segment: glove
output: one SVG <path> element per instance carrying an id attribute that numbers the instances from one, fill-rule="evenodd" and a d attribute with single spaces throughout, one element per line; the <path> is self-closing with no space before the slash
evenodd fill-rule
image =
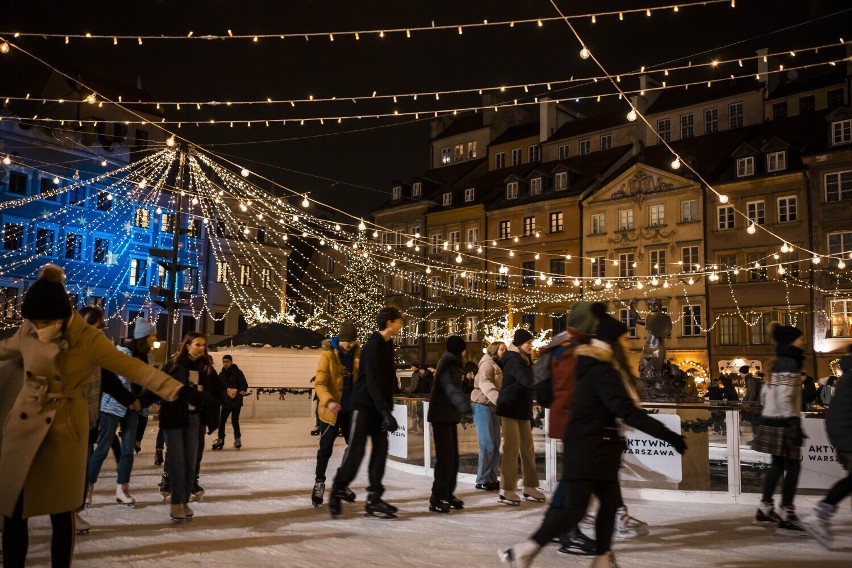
<path id="1" fill-rule="evenodd" d="M 395 432 L 399 427 L 398 422 L 392 414 L 390 410 L 385 410 L 381 412 L 382 418 L 382 422 L 381 426 L 382 430 L 389 432 Z"/>
<path id="2" fill-rule="evenodd" d="M 687 444 L 686 444 L 684 436 L 673 433 L 671 433 L 666 440 L 680 455 L 684 454 L 687 449 Z"/>
<path id="3" fill-rule="evenodd" d="M 203 403 L 203 398 L 200 392 L 199 392 L 194 388 L 188 385 L 184 385 L 178 392 L 178 399 L 196 407 L 200 407 Z"/>

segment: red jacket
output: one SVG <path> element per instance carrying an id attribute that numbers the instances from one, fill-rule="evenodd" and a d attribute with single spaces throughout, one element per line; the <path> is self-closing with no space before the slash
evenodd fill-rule
<path id="1" fill-rule="evenodd" d="M 551 380 L 554 398 L 550 408 L 550 416 L 548 436 L 552 438 L 563 439 L 571 413 L 571 408 L 576 382 L 575 370 L 576 360 L 574 352 L 577 345 L 587 342 L 585 336 L 579 332 L 570 328 L 568 330 L 569 339 L 553 347 L 550 365 Z"/>

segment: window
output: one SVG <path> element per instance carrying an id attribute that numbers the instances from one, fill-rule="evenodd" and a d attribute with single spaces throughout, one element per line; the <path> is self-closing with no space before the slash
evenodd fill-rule
<path id="1" fill-rule="evenodd" d="M 499 222 L 499 239 L 506 239 L 510 238 L 511 228 L 510 220 L 503 220 Z"/>
<path id="2" fill-rule="evenodd" d="M 201 230 L 202 220 L 195 218 L 190 218 L 187 223 L 187 236 L 193 238 L 199 238 L 201 234 Z M 258 242 L 265 242 L 261 239 L 260 234 L 263 229 L 259 227 L 258 232 Z"/>
<path id="3" fill-rule="evenodd" d="M 467 243 L 473 246 L 475 246 L 478 241 L 478 227 L 467 228 Z"/>
<path id="4" fill-rule="evenodd" d="M 591 234 L 605 234 L 605 214 L 601 213 L 599 214 L 591 214 Z"/>
<path id="5" fill-rule="evenodd" d="M 797 198 L 793 196 L 778 198 L 778 222 L 781 223 L 792 222 L 797 220 Z"/>
<path id="6" fill-rule="evenodd" d="M 652 276 L 664 274 L 666 270 L 666 249 L 657 249 L 649 251 L 649 271 Z"/>
<path id="7" fill-rule="evenodd" d="M 567 172 L 559 172 L 555 174 L 554 187 L 556 191 L 566 190 L 568 186 Z"/>
<path id="8" fill-rule="evenodd" d="M 444 206 L 448 206 L 452 205 L 452 194 L 451 192 L 447 192 L 442 195 L 442 205 Z"/>
<path id="9" fill-rule="evenodd" d="M 588 139 L 579 141 L 579 155 L 588 155 L 591 151 L 591 141 Z"/>
<path id="10" fill-rule="evenodd" d="M 842 105 L 844 101 L 843 90 L 842 88 L 830 90 L 827 94 L 828 108 Z"/>
<path id="11" fill-rule="evenodd" d="M 497 152 L 495 155 L 495 169 L 501 169 L 505 167 L 506 160 L 505 159 L 505 152 Z"/>
<path id="12" fill-rule="evenodd" d="M 96 209 L 102 211 L 110 211 L 112 206 L 113 201 L 112 196 L 109 192 L 103 191 L 98 191 L 97 198 Z"/>
<path id="13" fill-rule="evenodd" d="M 271 289 L 271 269 L 267 267 L 261 269 L 261 287 L 265 289 Z"/>
<path id="14" fill-rule="evenodd" d="M 130 263 L 129 282 L 129 286 L 145 286 L 147 282 L 147 259 L 141 259 L 133 258 Z"/>
<path id="15" fill-rule="evenodd" d="M 528 148 L 528 162 L 533 163 L 538 162 L 540 158 L 540 147 L 537 145 L 530 145 Z"/>
<path id="16" fill-rule="evenodd" d="M 468 292 L 474 293 L 479 291 L 480 285 L 479 278 L 475 275 L 467 275 L 467 288 Z"/>
<path id="17" fill-rule="evenodd" d="M 671 142 L 671 124 L 670 119 L 666 118 L 657 121 L 657 131 L 660 138 L 667 142 Z"/>
<path id="18" fill-rule="evenodd" d="M 756 316 L 750 320 L 748 328 L 750 339 L 750 343 L 756 345 L 768 344 L 770 341 L 769 335 L 767 332 L 768 320 L 769 322 L 768 314 L 763 313 Z"/>
<path id="19" fill-rule="evenodd" d="M 852 336 L 852 299 L 840 299 L 838 300 L 831 300 L 831 323 L 832 337 L 847 337 Z"/>
<path id="20" fill-rule="evenodd" d="M 135 146 L 147 146 L 149 141 L 149 134 L 147 130 L 136 128 L 135 133 Z"/>
<path id="21" fill-rule="evenodd" d="M 421 294 L 421 283 L 419 274 L 415 273 L 411 273 L 409 276 L 409 291 L 413 294 Z"/>
<path id="22" fill-rule="evenodd" d="M 832 133 L 832 144 L 835 145 L 846 143 L 852 141 L 852 119 L 845 119 L 847 120 L 836 121 L 831 123 Z"/>
<path id="23" fill-rule="evenodd" d="M 697 200 L 686 200 L 680 202 L 681 208 L 681 222 L 685 223 L 688 222 L 694 222 L 698 220 L 698 213 Z"/>
<path id="24" fill-rule="evenodd" d="M 606 258 L 603 256 L 599 256 L 591 258 L 591 276 L 597 278 L 604 278 L 606 275 Z"/>
<path id="25" fill-rule="evenodd" d="M 477 142 L 475 141 L 469 141 L 467 144 L 467 158 L 475 158 L 477 155 Z"/>
<path id="26" fill-rule="evenodd" d="M 839 258 L 845 257 L 850 253 L 852 253 L 852 232 L 846 232 L 830 233 L 827 238 L 828 240 L 828 251 L 831 256 Z"/>
<path id="27" fill-rule="evenodd" d="M 563 212 L 551 212 L 549 215 L 549 232 L 554 233 L 563 231 L 564 228 L 563 223 Z"/>
<path id="28" fill-rule="evenodd" d="M 422 182 L 414 182 L 412 186 L 412 197 L 420 197 L 422 193 Z"/>
<path id="29" fill-rule="evenodd" d="M 95 238 L 92 259 L 94 263 L 107 264 L 109 259 L 109 247 L 110 243 L 108 239 L 104 238 Z"/>
<path id="30" fill-rule="evenodd" d="M 559 285 L 565 283 L 565 259 L 561 258 L 552 258 L 549 262 L 549 271 L 553 279 L 553 283 Z"/>
<path id="31" fill-rule="evenodd" d="M 430 237 L 430 250 L 431 254 L 440 254 L 442 247 L 442 233 L 433 233 Z"/>
<path id="32" fill-rule="evenodd" d="M 786 151 L 779 151 L 767 154 L 766 159 L 766 164 L 767 172 L 781 171 L 786 169 Z"/>
<path id="33" fill-rule="evenodd" d="M 431 297 L 437 297 L 441 296 L 441 285 L 440 287 L 441 278 L 438 276 L 431 276 L 430 281 Z"/>
<path id="34" fill-rule="evenodd" d="M 718 108 L 712 108 L 710 109 L 704 109 L 704 133 L 709 134 L 714 133 L 718 131 Z"/>
<path id="35" fill-rule="evenodd" d="M 831 202 L 835 201 L 848 200 L 852 199 L 852 171 L 845 171 L 825 175 L 826 197 L 826 201 Z"/>
<path id="36" fill-rule="evenodd" d="M 719 335 L 718 340 L 720 345 L 737 345 L 740 343 L 739 334 L 739 316 L 735 315 L 723 315 L 719 317 L 718 324 Z"/>
<path id="37" fill-rule="evenodd" d="M 69 204 L 84 207 L 86 198 L 86 188 L 82 186 L 74 186 L 68 191 L 69 199 Z"/>
<path id="38" fill-rule="evenodd" d="M 522 148 L 514 148 L 511 153 L 511 165 L 514 166 L 520 165 L 522 162 Z"/>
<path id="39" fill-rule="evenodd" d="M 717 230 L 729 230 L 735 228 L 734 221 L 735 221 L 734 214 L 734 207 L 726 205 L 717 207 Z"/>
<path id="40" fill-rule="evenodd" d="M 535 216 L 529 216 L 523 218 L 523 236 L 528 237 L 533 236 L 536 230 L 536 220 Z"/>
<path id="41" fill-rule="evenodd" d="M 174 229 L 174 224 L 175 218 L 173 214 L 167 213 L 161 214 L 160 222 L 161 232 L 166 233 L 173 233 Z M 227 226 L 224 221 L 217 221 L 217 236 L 227 238 L 228 235 Z"/>
<path id="42" fill-rule="evenodd" d="M 649 207 L 650 222 L 650 226 L 654 227 L 659 226 L 665 225 L 665 205 L 653 205 Z"/>
<path id="43" fill-rule="evenodd" d="M 758 225 L 765 225 L 765 201 L 747 202 L 747 215 L 750 223 Z"/>
<path id="44" fill-rule="evenodd" d="M 150 225 L 150 212 L 148 209 L 141 207 L 136 207 L 134 213 L 134 226 L 137 228 L 148 229 Z"/>
<path id="45" fill-rule="evenodd" d="M 507 185 L 506 195 L 507 199 L 517 199 L 519 191 L 518 188 L 518 182 L 508 182 Z"/>
<path id="46" fill-rule="evenodd" d="M 252 284 L 251 277 L 252 279 L 252 269 L 251 265 L 241 264 L 240 267 L 240 284 L 244 286 L 251 286 Z"/>
<path id="47" fill-rule="evenodd" d="M 56 189 L 56 185 L 51 182 L 53 181 L 47 178 L 42 178 L 40 181 L 40 199 L 50 201 L 58 201 L 58 195 L 53 191 Z"/>
<path id="48" fill-rule="evenodd" d="M 495 288 L 499 289 L 503 289 L 508 288 L 508 274 L 502 273 L 497 273 L 495 281 Z"/>
<path id="49" fill-rule="evenodd" d="M 449 234 L 449 246 L 451 251 L 458 252 L 460 249 L 460 231 L 450 231 Z"/>
<path id="50" fill-rule="evenodd" d="M 466 202 L 470 202 L 474 201 L 475 197 L 475 188 L 466 188 L 464 194 L 464 201 Z"/>
<path id="51" fill-rule="evenodd" d="M 468 316 L 465 320 L 465 342 L 478 342 L 478 317 L 474 316 Z"/>
<path id="52" fill-rule="evenodd" d="M 749 281 L 763 281 L 767 280 L 767 265 L 766 254 L 761 252 L 762 253 L 751 253 L 747 255 L 747 257 L 749 268 Z"/>
<path id="53" fill-rule="evenodd" d="M 607 150 L 612 148 L 612 134 L 607 134 L 600 137 L 600 150 Z"/>
<path id="54" fill-rule="evenodd" d="M 542 177 L 537 177 L 530 180 L 530 195 L 540 195 L 542 192 Z"/>
<path id="55" fill-rule="evenodd" d="M 699 263 L 699 246 L 688 246 L 681 248 L 681 252 L 682 272 L 693 272 L 698 271 L 702 268 Z"/>
<path id="56" fill-rule="evenodd" d="M 742 127 L 744 123 L 743 107 L 743 103 L 736 103 L 728 105 L 729 123 L 729 128 L 733 129 Z"/>
<path id="57" fill-rule="evenodd" d="M 799 114 L 814 112 L 816 108 L 815 95 L 807 95 L 799 98 Z"/>
<path id="58" fill-rule="evenodd" d="M 737 177 L 742 177 L 754 175 L 754 156 L 747 156 L 749 157 L 737 158 Z"/>
<path id="59" fill-rule="evenodd" d="M 216 262 L 217 269 L 216 274 L 216 282 L 222 283 L 226 282 L 229 274 L 229 265 L 227 261 L 223 260 L 220 260 Z"/>
<path id="60" fill-rule="evenodd" d="M 569 149 L 567 144 L 562 145 L 558 146 L 558 159 L 562 160 L 568 158 L 569 154 Z"/>
<path id="61" fill-rule="evenodd" d="M 441 340 L 441 333 L 440 322 L 437 320 L 427 320 L 427 329 L 428 341 L 431 343 L 439 343 Z"/>
<path id="62" fill-rule="evenodd" d="M 199 269 L 196 267 L 188 267 L 183 272 L 183 291 L 197 294 L 199 289 Z"/>
<path id="63" fill-rule="evenodd" d="M 225 335 L 225 324 L 226 312 L 214 312 L 213 317 L 213 335 Z"/>
<path id="64" fill-rule="evenodd" d="M 788 105 L 786 101 L 775 103 L 772 106 L 772 115 L 774 120 L 785 118 L 788 116 Z"/>
<path id="65" fill-rule="evenodd" d="M 632 312 L 629 308 L 623 308 L 619 310 L 619 318 L 622 323 L 628 328 L 628 337 L 632 338 L 637 336 L 636 327 L 636 321 L 635 317 Z"/>
<path id="66" fill-rule="evenodd" d="M 444 164 L 448 164 L 451 162 L 451 158 L 450 149 L 449 147 L 443 147 L 445 148 L 441 148 L 441 163 Z"/>
<path id="67" fill-rule="evenodd" d="M 161 287 L 166 288 L 170 287 L 169 280 L 169 274 L 163 266 L 158 264 L 157 267 L 157 285 Z"/>
<path id="68" fill-rule="evenodd" d="M 36 231 L 36 254 L 42 256 L 46 255 L 50 256 L 54 255 L 55 247 L 55 230 L 46 228 L 38 228 Z"/>
<path id="69" fill-rule="evenodd" d="M 682 310 L 683 334 L 685 336 L 697 336 L 701 335 L 701 311 L 700 306 L 683 306 Z"/>
<path id="70" fill-rule="evenodd" d="M 27 195 L 28 175 L 18 172 L 10 171 L 8 179 L 8 192 L 18 195 Z M 53 181 L 48 180 L 50 184 Z"/>
<path id="71" fill-rule="evenodd" d="M 65 258 L 72 260 L 82 260 L 83 240 L 83 236 L 75 233 L 66 233 L 65 252 Z"/>
<path id="72" fill-rule="evenodd" d="M 124 142 L 127 136 L 127 125 L 119 123 L 115 123 L 113 126 L 113 135 L 114 139 L 118 142 Z"/>
<path id="73" fill-rule="evenodd" d="M 680 116 L 680 138 L 683 139 L 690 138 L 694 136 L 694 118 L 692 113 L 688 113 Z"/>
<path id="74" fill-rule="evenodd" d="M 799 271 L 798 254 L 795 250 L 785 253 L 780 253 L 781 264 L 786 268 L 782 278 L 793 278 L 795 279 L 799 277 Z"/>
<path id="75" fill-rule="evenodd" d="M 535 314 L 522 314 L 521 319 L 521 324 L 527 328 L 534 336 L 535 334 L 535 321 L 536 317 Z"/>
<path id="76" fill-rule="evenodd" d="M 619 210 L 619 230 L 628 230 L 634 228 L 633 221 L 633 210 L 629 209 L 624 210 Z"/>
<path id="77" fill-rule="evenodd" d="M 635 276 L 635 258 L 634 253 L 619 253 L 619 277 L 626 278 Z"/>
<path id="78" fill-rule="evenodd" d="M 401 199 L 402 195 L 402 187 L 400 186 L 393 186 L 392 189 L 392 198 L 393 200 L 397 200 Z"/>
<path id="79" fill-rule="evenodd" d="M 738 271 L 737 264 L 737 258 L 736 254 L 718 255 L 719 275 L 719 282 L 725 284 L 732 284 L 737 282 L 737 276 L 734 272 L 734 269 Z"/>
<path id="80" fill-rule="evenodd" d="M 10 223 L 8 222 L 4 224 L 4 249 L 9 250 L 19 250 L 23 245 L 23 240 L 24 228 L 22 224 L 16 223 Z"/>
<path id="81" fill-rule="evenodd" d="M 453 150 L 453 161 L 459 161 L 464 158 L 464 153 L 465 147 L 463 143 L 454 145 Z"/>
<path id="82" fill-rule="evenodd" d="M 535 286 L 536 275 L 535 270 L 535 261 L 522 262 L 522 287 L 531 287 Z"/>
<path id="83" fill-rule="evenodd" d="M 447 278 L 448 290 L 450 294 L 458 294 L 461 288 L 459 284 L 460 276 L 456 273 L 450 273 Z"/>
<path id="84" fill-rule="evenodd" d="M 18 289 L 13 287 L 0 287 L 0 317 L 3 317 L 7 319 L 19 319 L 16 313 L 18 293 Z"/>

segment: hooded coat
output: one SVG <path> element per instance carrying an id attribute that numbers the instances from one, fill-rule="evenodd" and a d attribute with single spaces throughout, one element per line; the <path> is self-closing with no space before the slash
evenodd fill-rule
<path id="1" fill-rule="evenodd" d="M 463 414 L 468 414 L 472 412 L 468 397 L 464 392 L 462 386 L 463 366 L 462 357 L 446 351 L 442 356 L 437 365 L 433 387 L 430 397 L 427 420 L 430 422 L 459 423 Z"/>
<path id="2" fill-rule="evenodd" d="M 475 403 L 496 405 L 501 387 L 502 383 L 502 370 L 496 359 L 487 353 L 481 358 L 478 367 L 478 371 L 474 380 L 474 388 L 470 396 L 471 401 Z"/>
<path id="3" fill-rule="evenodd" d="M 576 360 L 575 351 L 577 346 L 588 342 L 588 336 L 569 327 L 563 338 L 557 340 L 558 336 L 546 347 L 542 349 L 542 353 L 550 352 L 549 366 L 553 399 L 550 406 L 548 437 L 562 439 L 570 418 L 574 391 L 576 387 Z"/>
<path id="4" fill-rule="evenodd" d="M 318 401 L 318 413 L 320 420 L 331 425 L 336 424 L 337 414 L 327 408 L 328 402 L 342 403 L 344 380 L 344 367 L 340 359 L 340 353 L 335 345 L 339 346 L 339 342 L 325 339 L 322 343 L 322 351 L 317 366 L 315 382 L 315 390 Z M 353 389 L 358 376 L 359 365 L 361 354 L 361 344 L 356 344 L 352 351 L 353 355 L 353 366 L 352 373 Z"/>
<path id="5" fill-rule="evenodd" d="M 11 517 L 21 492 L 24 496 L 22 516 L 26 518 L 75 510 L 82 504 L 86 469 L 89 417 L 86 389 L 89 383 L 100 380 L 100 367 L 108 369 L 156 392 L 166 400 L 175 400 L 182 385 L 164 373 L 118 351 L 102 332 L 89 325 L 74 311 L 69 321 L 64 337 L 59 341 L 41 342 L 31 322 L 24 320 L 16 334 L 0 342 L 0 360 L 22 359 L 24 375 L 23 385 L 5 422 L 0 461 L 0 514 Z"/>
<path id="6" fill-rule="evenodd" d="M 521 420 L 533 420 L 532 408 L 533 404 L 534 375 L 531 357 L 522 351 L 513 344 L 509 344 L 503 355 L 503 383 L 499 393 L 496 412 L 498 416 Z"/>

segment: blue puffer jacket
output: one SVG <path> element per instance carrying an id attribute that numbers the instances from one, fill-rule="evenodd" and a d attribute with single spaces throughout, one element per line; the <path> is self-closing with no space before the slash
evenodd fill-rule
<path id="1" fill-rule="evenodd" d="M 102 393 L 101 400 L 100 410 L 105 413 L 120 417 L 124 417 L 128 409 L 113 397 L 106 393 Z M 123 376 L 118 377 L 125 389 L 131 392 L 131 383 Z M 128 356 L 133 357 L 130 349 L 122 346 L 118 346 L 117 349 Z"/>

